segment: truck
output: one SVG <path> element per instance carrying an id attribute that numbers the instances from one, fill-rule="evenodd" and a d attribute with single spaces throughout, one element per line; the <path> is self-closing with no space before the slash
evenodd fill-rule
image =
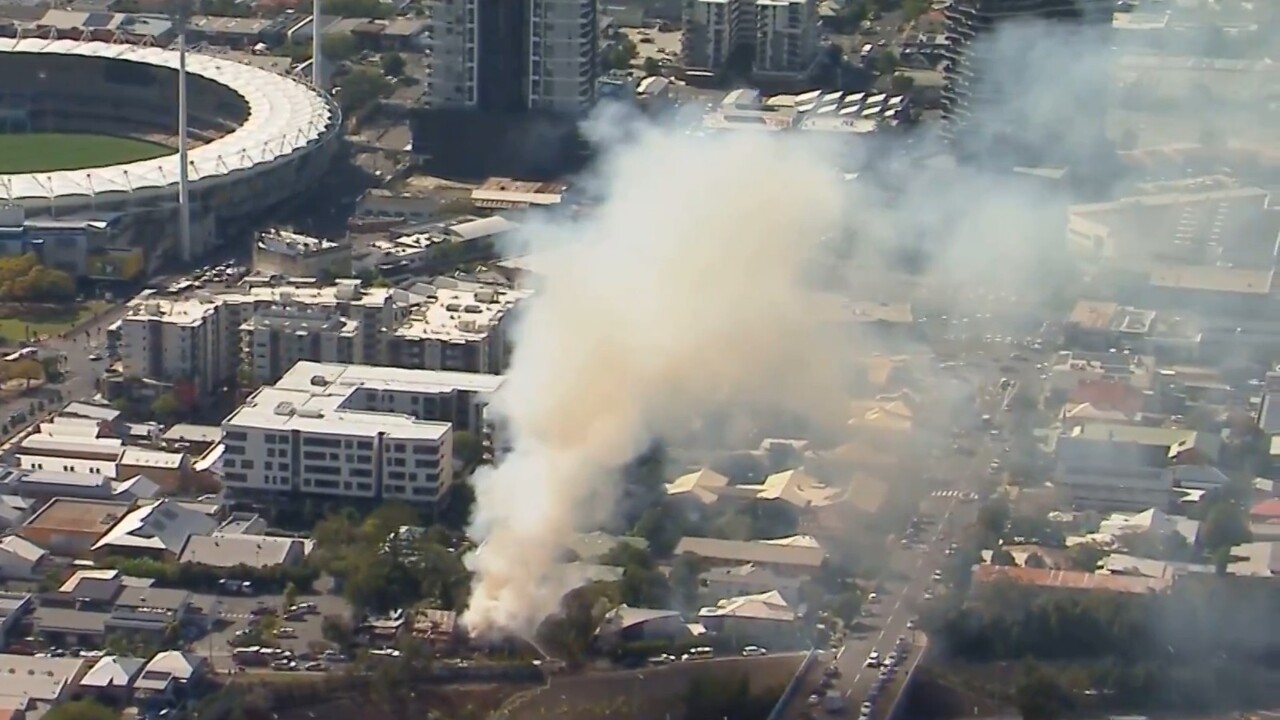
<path id="1" fill-rule="evenodd" d="M 845 706 L 843 698 L 838 690 L 833 689 L 828 691 L 823 699 L 822 703 L 824 710 L 830 713 L 839 713 L 843 711 Z"/>

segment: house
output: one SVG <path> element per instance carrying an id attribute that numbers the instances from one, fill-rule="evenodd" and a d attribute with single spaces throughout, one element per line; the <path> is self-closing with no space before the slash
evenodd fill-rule
<path id="1" fill-rule="evenodd" d="M 207 535 L 213 532 L 218 525 L 217 521 L 206 514 L 190 508 L 174 500 L 166 499 L 133 510 L 123 517 L 91 546 L 92 553 L 99 557 L 113 556 L 144 557 L 166 560 L 177 559 L 191 535 Z"/>
<path id="2" fill-rule="evenodd" d="M 124 706 L 131 700 L 134 681 L 141 675 L 146 663 L 144 659 L 134 657 L 113 655 L 105 655 L 80 679 L 80 688 L 83 693 L 102 703 L 115 706 Z"/>
<path id="3" fill-rule="evenodd" d="M 178 554 L 178 562 L 224 568 L 243 566 L 258 568 L 299 565 L 306 556 L 306 541 L 296 538 L 257 535 L 216 533 L 212 535 L 190 535 Z"/>
<path id="4" fill-rule="evenodd" d="M 730 598 L 722 600 L 712 607 L 703 607 L 698 614 L 699 620 L 706 629 L 722 637 L 732 638 L 734 644 L 783 645 L 795 644 L 800 638 L 800 628 L 796 622 L 797 612 L 776 590 L 761 593 Z"/>
<path id="5" fill-rule="evenodd" d="M 29 581 L 39 579 L 44 573 L 49 553 L 41 547 L 17 535 L 11 535 L 0 539 L 0 580 L 22 580 Z"/>
<path id="6" fill-rule="evenodd" d="M 143 475 L 137 475 L 126 480 L 112 483 L 112 498 L 118 501 L 132 503 L 150 501 L 157 499 L 162 492 L 161 486 Z"/>
<path id="7" fill-rule="evenodd" d="M 11 707 L 14 701 L 35 703 L 38 708 L 51 706 L 70 698 L 76 687 L 83 663 L 79 658 L 44 658 L 10 654 L 0 654 L 0 698 L 0 707 Z"/>
<path id="8" fill-rule="evenodd" d="M 0 495 L 0 532 L 10 532 L 21 526 L 30 517 L 32 510 L 32 502 L 18 495 L 5 493 Z"/>
<path id="9" fill-rule="evenodd" d="M 797 575 L 806 575 L 822 566 L 826 553 L 813 538 L 801 536 L 773 540 L 751 541 L 739 541 L 686 536 L 682 538 L 675 549 L 675 555 L 694 555 L 713 565 L 740 565 L 750 563 L 782 574 Z"/>
<path id="10" fill-rule="evenodd" d="M 841 492 L 827 487 L 810 476 L 800 469 L 793 469 L 768 475 L 762 484 L 734 486 L 735 494 L 745 495 L 756 501 L 770 502 L 775 501 L 789 505 L 799 510 L 827 507 L 841 500 Z"/>
<path id="11" fill-rule="evenodd" d="M 986 565 L 978 565 L 973 568 L 972 583 L 979 590 L 1000 583 L 1011 583 L 1050 591 L 1073 592 L 1092 592 L 1143 595 L 1151 593 L 1167 592 L 1172 586 L 1172 579 L 1102 574 L 1082 571 Z"/>
<path id="12" fill-rule="evenodd" d="M 0 592 L 0 647 L 7 647 L 10 641 L 16 638 L 11 637 L 17 627 L 32 611 L 34 607 L 34 601 L 32 595 L 28 593 Z"/>
<path id="13" fill-rule="evenodd" d="M 148 587 L 124 587 L 119 594 L 103 627 L 107 634 L 117 634 L 140 639 L 146 642 L 160 642 L 172 628 L 182 625 L 190 608 L 192 594 L 185 590 Z"/>
<path id="14" fill-rule="evenodd" d="M 700 596 L 709 602 L 717 602 L 722 599 L 777 590 L 788 603 L 798 602 L 800 587 L 803 581 L 799 578 L 778 574 L 768 569 L 751 563 L 743 565 L 720 567 L 707 570 L 699 575 Z"/>
<path id="15" fill-rule="evenodd" d="M 666 640 L 678 642 L 690 638 L 690 632 L 678 611 L 663 609 L 637 608 L 623 604 L 606 613 L 596 633 L 597 637 L 604 643 L 614 646 L 641 641 Z"/>
<path id="16" fill-rule="evenodd" d="M 703 469 L 684 475 L 665 485 L 667 496 L 680 502 L 689 502 L 705 505 L 711 505 L 718 501 L 721 492 L 729 486 L 729 479 L 721 474 L 709 469 Z"/>
<path id="17" fill-rule="evenodd" d="M 430 642 L 434 646 L 438 647 L 452 644 L 459 639 L 457 631 L 457 614 L 452 611 L 436 609 L 420 608 L 415 611 L 412 633 L 416 638 Z"/>
<path id="18" fill-rule="evenodd" d="M 54 555 L 79 558 L 88 556 L 100 537 L 129 511 L 129 504 L 102 500 L 88 500 L 69 498 L 54 498 L 27 521 L 18 531 L 18 535 L 31 542 L 44 548 Z"/>
<path id="19" fill-rule="evenodd" d="M 183 698 L 204 683 L 210 672 L 210 662 L 207 658 L 188 652 L 173 650 L 159 652 L 147 663 L 134 683 L 134 695 L 139 704 L 148 705 L 167 704 L 173 700 Z"/>

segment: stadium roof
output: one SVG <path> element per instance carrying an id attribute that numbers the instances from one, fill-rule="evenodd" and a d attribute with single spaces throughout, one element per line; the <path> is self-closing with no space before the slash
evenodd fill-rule
<path id="1" fill-rule="evenodd" d="M 187 57 L 187 72 L 227 87 L 244 98 L 250 110 L 246 122 L 230 134 L 189 151 L 189 179 L 193 188 L 271 165 L 323 140 L 339 122 L 338 109 L 321 93 L 307 85 L 287 77 L 224 59 L 191 53 Z M 66 196 L 87 196 L 177 188 L 179 169 L 177 154 L 160 158 L 106 167 L 38 173 L 0 175 L 0 201 L 49 200 Z M 0 53 L 52 54 L 123 60 L 177 70 L 178 52 L 145 46 L 64 40 L 0 38 Z"/>

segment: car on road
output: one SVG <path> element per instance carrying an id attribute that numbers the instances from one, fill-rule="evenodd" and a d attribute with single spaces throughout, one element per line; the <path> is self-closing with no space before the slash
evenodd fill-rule
<path id="1" fill-rule="evenodd" d="M 868 656 L 864 664 L 864 667 L 878 667 L 881 660 L 880 654 L 873 650 Z"/>
<path id="2" fill-rule="evenodd" d="M 823 675 L 830 677 L 838 677 L 842 674 L 837 664 L 832 664 L 827 666 L 823 671 Z"/>
<path id="3" fill-rule="evenodd" d="M 663 653 L 649 658 L 648 663 L 653 666 L 661 666 L 671 664 L 678 661 L 677 657 L 668 653 Z"/>
<path id="4" fill-rule="evenodd" d="M 296 629 L 288 626 L 284 626 L 276 629 L 273 634 L 276 638 L 283 639 L 288 639 L 297 638 L 298 636 Z"/>
<path id="5" fill-rule="evenodd" d="M 807 704 L 812 707 L 815 707 L 821 704 L 822 699 L 822 695 L 818 693 L 814 693 L 809 696 L 807 700 Z"/>
<path id="6" fill-rule="evenodd" d="M 282 659 L 271 663 L 270 667 L 274 670 L 279 671 L 297 671 L 299 666 L 296 660 Z"/>
<path id="7" fill-rule="evenodd" d="M 906 626 L 908 630 L 914 630 L 917 625 L 916 620 L 914 618 L 907 620 Z"/>
<path id="8" fill-rule="evenodd" d="M 943 579 L 943 573 L 939 570 L 935 570 L 932 574 L 931 579 L 935 582 L 941 582 Z"/>
<path id="9" fill-rule="evenodd" d="M 861 703 L 860 711 L 862 715 L 869 715 L 873 711 L 874 707 L 873 703 L 869 701 Z"/>
<path id="10" fill-rule="evenodd" d="M 767 655 L 767 650 L 762 647 L 754 645 L 749 645 L 743 648 L 742 653 L 743 657 L 761 657 Z"/>
<path id="11" fill-rule="evenodd" d="M 329 668 L 323 662 L 315 661 L 306 663 L 303 667 L 304 670 L 312 672 L 325 672 Z"/>

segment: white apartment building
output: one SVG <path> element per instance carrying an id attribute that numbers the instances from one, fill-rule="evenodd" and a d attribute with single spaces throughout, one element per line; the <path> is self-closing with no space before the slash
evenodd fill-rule
<path id="1" fill-rule="evenodd" d="M 547 110 L 570 115 L 582 114 L 594 105 L 598 73 L 599 31 L 597 0 L 428 0 L 426 7 L 429 26 L 426 101 L 432 108 L 462 108 L 507 112 L 518 109 Z"/>
<path id="2" fill-rule="evenodd" d="M 432 336 L 438 343 L 429 347 L 408 343 L 403 356 L 421 360 L 420 367 L 497 372 L 501 364 L 503 341 L 487 336 L 518 298 L 500 291 L 455 291 L 436 298 L 434 286 L 424 284 L 419 294 L 386 288 L 363 288 L 357 280 L 341 280 L 331 287 L 259 287 L 223 293 L 199 293 L 187 298 L 161 298 L 146 292 L 131 304 L 125 316 L 110 327 L 108 343 L 114 343 L 122 359 L 124 375 L 170 382 L 193 380 L 201 392 L 209 392 L 242 374 L 245 380 L 260 384 L 274 381 L 300 360 L 378 364 L 404 364 L 390 354 L 402 346 L 395 341 L 397 329 L 409 328 L 411 340 Z M 432 310 L 436 303 L 463 305 L 462 311 Z M 444 330 L 428 333 L 432 322 L 441 322 Z"/>
<path id="3" fill-rule="evenodd" d="M 753 68 L 756 74 L 785 76 L 806 73 L 816 57 L 818 46 L 818 23 L 817 0 L 754 0 L 755 58 Z"/>
<path id="4" fill-rule="evenodd" d="M 531 0 L 529 33 L 530 41 L 529 104 L 531 108 L 554 111 L 567 114 L 578 114 L 594 106 L 599 68 L 599 23 L 597 15 L 597 0 Z"/>
<path id="5" fill-rule="evenodd" d="M 296 493 L 307 495 L 367 501 L 399 500 L 420 504 L 439 502 L 453 481 L 451 424 L 417 419 L 407 415 L 344 408 L 346 395 L 269 387 L 260 389 L 223 422 L 223 483 L 229 498 L 275 501 Z"/>
<path id="6" fill-rule="evenodd" d="M 237 337 L 224 331 L 220 303 L 208 297 L 178 302 L 157 298 L 146 292 L 129 306 L 124 317 L 114 323 L 109 331 L 109 339 L 119 350 L 123 374 L 127 377 L 149 378 L 166 382 L 193 381 L 201 392 L 210 392 L 233 373 Z"/>
<path id="7" fill-rule="evenodd" d="M 686 0 L 683 14 L 685 33 L 682 42 L 682 58 L 686 67 L 717 71 L 722 68 L 734 49 L 745 46 L 752 50 L 754 72 L 768 76 L 798 76 L 807 71 L 817 55 L 819 34 L 818 0 Z"/>
<path id="8" fill-rule="evenodd" d="M 428 294 L 428 301 L 416 305 L 405 322 L 396 329 L 391 339 L 390 364 L 398 367 L 500 374 L 505 368 L 507 360 L 506 335 L 518 303 L 530 295 L 530 291 L 501 288 L 438 277 L 432 285 L 416 286 L 411 292 Z"/>

